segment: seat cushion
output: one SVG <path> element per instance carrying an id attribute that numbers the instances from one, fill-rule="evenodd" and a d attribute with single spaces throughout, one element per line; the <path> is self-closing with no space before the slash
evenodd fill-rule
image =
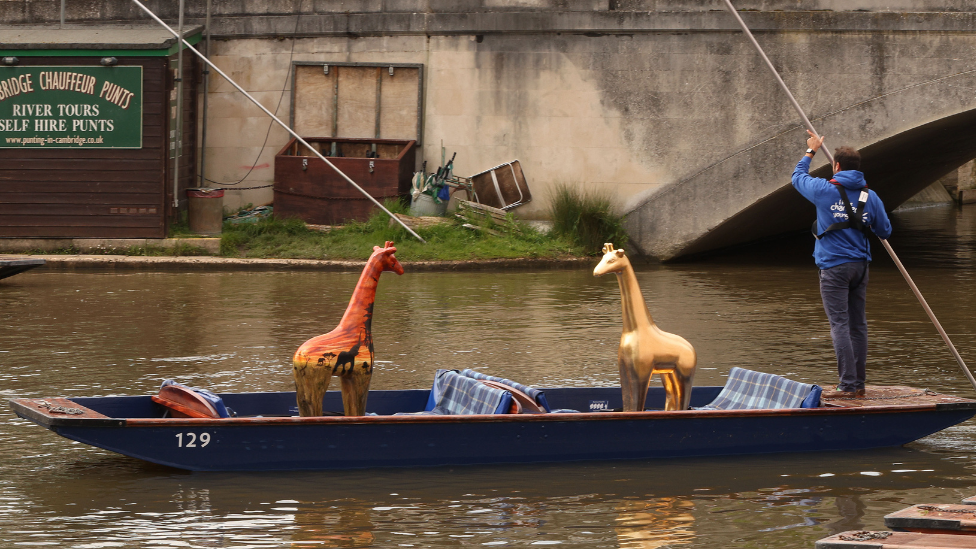
<path id="1" fill-rule="evenodd" d="M 473 378 L 460 375 L 457 371 L 439 369 L 435 374 L 435 379 L 427 405 L 425 410 L 440 414 L 462 415 L 475 414 L 504 414 L 510 411 L 512 404 L 512 392 L 488 386 Z"/>
<path id="2" fill-rule="evenodd" d="M 508 379 L 485 374 L 469 369 L 461 370 L 461 375 L 480 380 L 497 382 L 511 387 L 527 395 L 539 406 L 547 412 L 551 411 L 543 391 Z"/>
<path id="3" fill-rule="evenodd" d="M 232 412 L 228 410 L 219 396 L 209 390 L 191 387 L 178 383 L 171 379 L 167 379 L 162 383 L 158 397 L 162 400 L 167 400 L 167 394 L 171 400 L 176 395 L 183 395 L 176 400 L 185 404 L 189 401 L 201 401 L 208 406 L 198 405 L 193 406 L 198 412 L 209 414 L 211 409 L 214 417 L 226 418 L 231 416 Z M 209 416 L 189 416 L 192 417 L 211 417 Z M 166 405 L 162 401 L 157 403 Z"/>
<path id="4" fill-rule="evenodd" d="M 819 386 L 797 382 L 777 375 L 765 373 L 734 367 L 730 372 L 727 382 L 717 397 L 710 404 L 696 409 L 713 409 L 730 410 L 753 409 L 810 408 L 818 407 L 822 390 Z"/>
<path id="5" fill-rule="evenodd" d="M 182 385 L 175 384 L 162 387 L 157 395 L 151 396 L 151 400 L 165 407 L 169 411 L 170 417 L 179 418 L 220 418 L 219 414 L 211 404 L 203 397 Z"/>

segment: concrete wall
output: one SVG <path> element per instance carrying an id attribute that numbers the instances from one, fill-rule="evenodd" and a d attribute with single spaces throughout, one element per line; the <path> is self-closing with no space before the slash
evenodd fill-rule
<path id="1" fill-rule="evenodd" d="M 294 61 L 422 63 L 424 68 L 423 160 L 436 167 L 442 141 L 449 154 L 457 150 L 456 173 L 464 176 L 518 157 L 536 199 L 516 212 L 527 219 L 545 216 L 547 191 L 560 182 L 611 191 L 622 211 L 631 212 L 628 223 L 639 250 L 666 258 L 730 243 L 702 238 L 783 188 L 802 144 L 802 132 L 786 100 L 719 0 L 240 0 L 213 2 L 214 61 L 267 106 L 286 119 L 290 108 L 290 65 Z M 754 0 L 734 2 L 813 119 L 832 119 L 824 128 L 830 144 L 847 143 L 867 147 L 974 107 L 968 71 L 976 68 L 976 12 L 971 0 Z M 240 187 L 267 185 L 273 180 L 273 156 L 288 138 L 259 111 L 212 73 L 206 168 L 209 179 L 232 183 L 251 171 Z M 147 21 L 128 0 L 73 0 L 68 3 L 68 22 L 130 23 Z M 58 1 L 0 1 L 0 20 L 17 25 L 50 24 L 60 18 Z M 227 206 L 271 201 L 271 189 L 227 192 Z M 187 24 L 203 23 L 204 0 L 187 1 Z M 146 2 L 169 21 L 176 19 L 176 1 Z M 731 233 L 742 239 L 763 235 L 740 223 Z M 947 173 L 955 156 L 932 168 Z"/>

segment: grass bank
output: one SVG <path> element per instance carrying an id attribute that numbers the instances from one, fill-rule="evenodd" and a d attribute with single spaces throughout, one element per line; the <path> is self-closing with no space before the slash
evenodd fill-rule
<path id="1" fill-rule="evenodd" d="M 221 255 L 226 257 L 308 259 L 364 259 L 369 256 L 374 245 L 381 245 L 386 241 L 393 241 L 397 247 L 399 257 L 405 260 L 468 260 L 530 258 L 553 259 L 585 256 L 587 252 L 563 236 L 542 232 L 513 218 L 487 227 L 497 234 L 462 227 L 460 221 L 414 229 L 427 243 L 422 243 L 397 224 L 391 226 L 389 216 L 381 212 L 373 215 L 367 222 L 356 222 L 327 231 L 312 230 L 299 220 L 265 219 L 253 224 L 226 224 L 221 239 Z"/>

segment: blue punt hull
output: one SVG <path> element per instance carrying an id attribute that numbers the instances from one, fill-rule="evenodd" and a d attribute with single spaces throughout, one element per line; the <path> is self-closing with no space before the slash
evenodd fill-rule
<path id="1" fill-rule="evenodd" d="M 879 405 L 837 406 L 808 409 L 648 411 L 636 413 L 600 412 L 518 415 L 437 416 L 385 415 L 400 411 L 423 410 L 428 390 L 370 391 L 368 410 L 381 415 L 360 417 L 286 417 L 296 401 L 293 393 L 249 393 L 220 395 L 240 417 L 225 419 L 162 418 L 162 409 L 147 396 L 56 399 L 14 399 L 9 402 L 16 413 L 67 438 L 154 463 L 190 470 L 232 471 L 333 469 L 666 458 L 796 452 L 856 450 L 903 445 L 976 416 L 976 401 L 934 394 Z M 620 388 L 545 389 L 553 408 L 589 409 L 592 402 L 612 408 L 620 405 Z M 691 405 L 700 406 L 712 400 L 721 387 L 695 387 Z M 663 406 L 663 389 L 651 388 L 647 407 Z M 327 393 L 324 409 L 342 409 L 338 392 Z"/>

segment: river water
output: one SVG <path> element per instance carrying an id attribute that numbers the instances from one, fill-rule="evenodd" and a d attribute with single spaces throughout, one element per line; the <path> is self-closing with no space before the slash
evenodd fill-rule
<path id="1" fill-rule="evenodd" d="M 883 529 L 883 515 L 915 503 L 951 503 L 976 493 L 976 424 L 970 421 L 902 448 L 863 452 L 580 464 L 282 473 L 189 473 L 153 465 L 71 442 L 5 411 L 0 412 L 0 547 L 471 547 L 556 545 L 562 547 L 812 547 L 815 540 L 849 529 Z M 331 330 L 343 312 L 358 272 L 60 272 L 42 268 L 0 282 L 0 397 L 91 396 L 153 393 L 166 377 L 221 392 L 292 390 L 289 357 L 306 338 Z M 381 278 L 373 323 L 376 354 L 375 389 L 429 388 L 435 368 L 472 368 L 539 386 L 616 386 L 616 352 L 620 330 L 619 292 L 614 277 L 594 278 L 589 270 L 438 273 L 410 273 L 400 277 L 387 273 Z M 721 385 L 730 367 L 741 366 L 826 385 L 837 381 L 828 327 L 820 301 L 809 235 L 798 235 L 695 262 L 638 266 L 638 279 L 657 324 L 690 340 L 700 356 L 696 385 Z M 974 259 L 976 252 L 976 208 L 938 207 L 895 213 L 893 245 L 965 359 L 976 366 Z M 869 384 L 909 384 L 965 397 L 974 393 L 885 251 L 877 247 L 869 287 Z"/>

